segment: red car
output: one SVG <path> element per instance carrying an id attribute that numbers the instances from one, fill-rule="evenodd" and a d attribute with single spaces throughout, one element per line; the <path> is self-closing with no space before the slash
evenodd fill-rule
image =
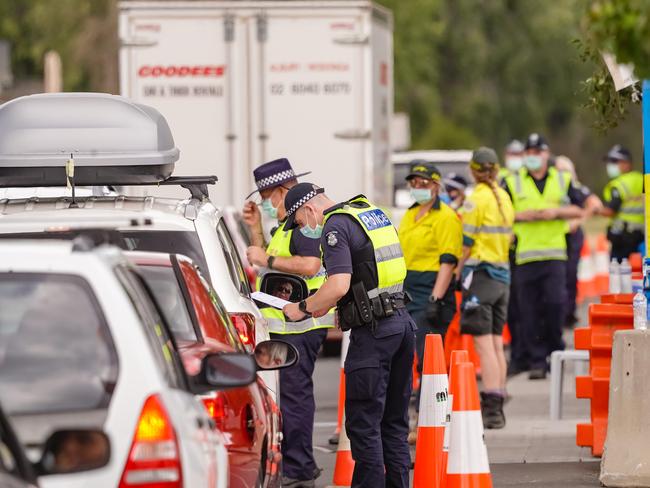
<path id="1" fill-rule="evenodd" d="M 141 275 L 151 290 L 174 336 L 189 379 L 199 374 L 202 358 L 208 354 L 223 351 L 247 352 L 246 348 L 217 295 L 190 259 L 182 255 L 154 253 L 134 252 L 127 254 L 130 260 L 138 266 Z M 230 478 L 229 487 L 238 488 L 280 486 L 281 473 L 281 418 L 279 409 L 269 394 L 263 381 L 258 377 L 258 381 L 248 386 L 206 393 L 198 392 L 216 425 L 226 437 L 229 456 Z"/>

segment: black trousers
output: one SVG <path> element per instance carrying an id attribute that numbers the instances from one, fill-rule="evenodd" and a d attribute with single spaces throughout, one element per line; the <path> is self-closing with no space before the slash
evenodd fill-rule
<path id="1" fill-rule="evenodd" d="M 516 268 L 518 286 L 519 308 L 521 323 L 521 331 L 529 358 L 529 366 L 533 369 L 547 367 L 547 358 L 554 350 L 563 350 L 562 328 L 565 316 L 566 292 L 566 261 L 548 260 L 522 264 Z"/>
<path id="2" fill-rule="evenodd" d="M 407 488 L 409 484 L 410 452 L 407 440 L 409 428 L 408 417 L 408 408 L 412 384 L 412 366 L 414 350 L 414 334 L 412 322 L 407 310 L 400 310 L 397 317 L 391 318 L 390 335 L 375 334 L 368 326 L 352 329 L 350 345 L 344 367 L 346 376 L 345 428 L 351 443 L 351 450 L 355 465 L 352 483 L 352 488 Z M 376 328 L 381 329 L 381 321 Z"/>
<path id="3" fill-rule="evenodd" d="M 283 459 L 283 474 L 289 478 L 301 480 L 312 480 L 316 465 L 313 453 L 313 431 L 315 411 L 315 406 L 312 376 L 314 371 L 316 358 L 327 333 L 325 329 L 318 329 L 299 334 L 271 334 L 271 338 L 289 342 L 297 348 L 299 353 L 299 362 L 292 367 L 280 370 L 280 406 L 283 423 L 283 439 L 281 448 Z"/>
<path id="4" fill-rule="evenodd" d="M 578 267 L 580 259 L 580 255 L 584 242 L 584 232 L 579 228 L 575 233 L 567 234 L 567 252 L 568 258 L 566 267 L 567 273 L 566 279 L 567 291 L 567 302 L 565 312 L 566 320 L 576 315 L 577 284 Z"/>

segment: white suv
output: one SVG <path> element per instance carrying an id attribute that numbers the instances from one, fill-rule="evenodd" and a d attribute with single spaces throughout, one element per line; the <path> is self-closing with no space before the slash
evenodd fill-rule
<path id="1" fill-rule="evenodd" d="M 40 238 L 44 232 L 56 233 L 62 231 L 87 227 L 109 227 L 118 228 L 123 237 L 122 241 L 113 243 L 125 249 L 182 254 L 191 258 L 209 280 L 222 301 L 242 339 L 253 350 L 255 344 L 269 339 L 268 324 L 250 296 L 251 290 L 247 276 L 221 211 L 206 198 L 202 198 L 197 186 L 192 191 L 193 197 L 185 200 L 150 197 L 121 196 L 80 197 L 73 206 L 71 197 L 7 199 L 0 200 L 0 237 Z M 279 377 L 277 371 L 259 371 L 259 375 L 264 380 L 274 400 L 279 404 Z"/>
<path id="2" fill-rule="evenodd" d="M 54 429 L 101 428 L 111 442 L 105 466 L 83 472 L 64 474 L 93 453 L 108 450 L 91 439 L 79 440 L 60 446 L 56 461 L 61 463 L 60 474 L 45 476 L 38 480 L 43 488 L 103 486 L 136 487 L 158 486 L 161 482 L 170 487 L 225 487 L 228 479 L 228 463 L 223 436 L 216 430 L 205 408 L 192 394 L 170 335 L 142 281 L 117 247 L 101 246 L 95 249 L 85 239 L 70 241 L 8 241 L 0 243 L 0 397 L 19 437 L 33 459 L 37 457 L 45 439 Z M 225 387 L 243 384 L 255 379 L 255 367 L 248 354 L 226 355 L 205 357 L 203 368 L 206 387 Z M 248 378 L 231 380 L 217 379 L 219 372 L 250 367 Z"/>

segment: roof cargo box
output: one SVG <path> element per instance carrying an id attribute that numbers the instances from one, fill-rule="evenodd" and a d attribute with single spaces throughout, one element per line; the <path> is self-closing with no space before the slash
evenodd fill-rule
<path id="1" fill-rule="evenodd" d="M 74 162 L 74 184 L 79 185 L 128 185 L 157 183 L 169 177 L 179 156 L 167 121 L 156 109 L 135 103 L 123 97 L 96 93 L 52 93 L 22 97 L 0 105 L 0 187 L 50 186 L 66 186 L 66 164 L 72 155 Z"/>

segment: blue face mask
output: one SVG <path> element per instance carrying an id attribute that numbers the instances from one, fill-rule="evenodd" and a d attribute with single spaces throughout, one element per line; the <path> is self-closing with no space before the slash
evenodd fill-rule
<path id="1" fill-rule="evenodd" d="M 322 232 L 323 228 L 320 224 L 317 224 L 315 228 L 310 227 L 309 225 L 305 225 L 305 226 L 300 228 L 300 231 L 305 237 L 313 239 L 318 239 L 322 236 Z"/>
<path id="2" fill-rule="evenodd" d="M 273 219 L 277 219 L 278 215 L 278 209 L 275 207 L 273 205 L 270 198 L 268 199 L 264 199 L 262 202 L 262 209 L 264 213 L 268 216 Z"/>
<path id="3" fill-rule="evenodd" d="M 441 194 L 439 197 L 442 202 L 446 204 L 450 204 L 452 200 L 450 196 L 449 195 L 445 193 L 446 194 Z"/>
<path id="4" fill-rule="evenodd" d="M 320 239 L 323 229 L 322 225 L 318 224 L 317 223 L 315 227 L 311 227 L 307 222 L 303 227 L 300 228 L 300 232 L 306 237 L 312 239 Z"/>
<path id="5" fill-rule="evenodd" d="M 422 204 L 427 202 L 432 199 L 432 193 L 431 189 L 423 189 L 411 188 L 410 191 L 411 196 L 418 204 Z"/>
<path id="6" fill-rule="evenodd" d="M 536 171 L 542 168 L 542 164 L 543 164 L 541 156 L 533 155 L 528 155 L 524 157 L 524 163 L 525 167 L 532 171 Z"/>

